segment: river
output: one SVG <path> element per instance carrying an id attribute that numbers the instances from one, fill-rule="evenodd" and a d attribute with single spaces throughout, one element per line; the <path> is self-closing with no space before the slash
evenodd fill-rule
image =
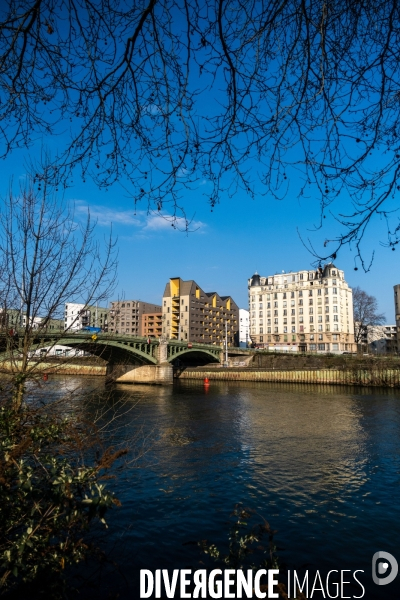
<path id="1" fill-rule="evenodd" d="M 276 539 L 280 561 L 291 569 L 365 571 L 359 577 L 366 590 L 364 597 L 369 600 L 400 597 L 400 576 L 386 587 L 372 584 L 371 561 L 374 553 L 381 550 L 392 553 L 400 563 L 400 391 L 283 384 L 213 383 L 206 387 L 201 382 L 186 382 L 172 387 L 116 386 L 101 400 L 109 407 L 117 407 L 122 416 L 112 426 L 113 443 L 121 443 L 129 447 L 133 462 L 119 472 L 118 477 L 110 481 L 123 505 L 108 517 L 107 547 L 121 572 L 108 573 L 104 580 L 104 590 L 118 588 L 121 598 L 139 598 L 139 569 L 201 568 L 203 558 L 195 542 L 204 539 L 223 545 L 227 541 L 229 516 L 237 502 L 254 510 L 277 530 Z M 97 385 L 99 380 L 70 378 L 64 380 L 64 387 L 83 386 L 88 390 Z M 361 587 L 349 586 L 349 597 L 361 595 Z"/>

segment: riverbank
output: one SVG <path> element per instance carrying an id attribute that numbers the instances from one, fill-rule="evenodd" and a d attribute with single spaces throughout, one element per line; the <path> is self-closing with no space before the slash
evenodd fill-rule
<path id="1" fill-rule="evenodd" d="M 36 373 L 47 374 L 91 376 L 106 376 L 106 364 L 95 364 L 91 361 L 84 363 L 82 362 L 78 363 L 60 363 L 56 361 L 48 361 L 44 362 L 39 362 Z M 2 361 L 0 372 L 8 373 L 17 371 L 21 361 Z"/>
<path id="2" fill-rule="evenodd" d="M 206 379 L 220 381 L 276 382 L 297 383 L 366 386 L 400 388 L 400 369 L 364 368 L 355 367 L 351 369 L 300 369 L 294 370 L 243 368 L 220 368 L 198 367 L 180 369 L 175 372 L 174 377 L 180 380 L 202 380 Z"/>

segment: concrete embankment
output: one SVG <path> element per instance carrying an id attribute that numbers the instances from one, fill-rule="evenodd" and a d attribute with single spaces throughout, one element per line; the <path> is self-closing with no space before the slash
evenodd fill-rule
<path id="1" fill-rule="evenodd" d="M 206 378 L 210 380 L 223 381 L 279 382 L 292 383 L 308 383 L 338 385 L 373 386 L 388 387 L 400 387 L 400 369 L 317 369 L 280 370 L 245 368 L 212 368 L 201 367 L 197 368 L 187 368 L 176 372 L 175 377 L 181 380 L 189 379 L 202 380 Z"/>
<path id="2" fill-rule="evenodd" d="M 66 363 L 58 364 L 54 362 L 41 362 L 35 370 L 35 373 L 69 375 L 92 376 L 106 376 L 106 365 L 92 364 L 88 364 Z M 18 371 L 19 361 L 12 362 L 7 361 L 2 362 L 0 371 L 7 373 Z"/>

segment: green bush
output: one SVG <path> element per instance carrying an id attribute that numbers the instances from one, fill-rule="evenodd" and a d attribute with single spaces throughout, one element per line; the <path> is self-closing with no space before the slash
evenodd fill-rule
<path id="1" fill-rule="evenodd" d="M 105 515 L 111 507 L 119 502 L 101 481 L 104 472 L 124 451 L 114 452 L 110 450 L 100 453 L 97 447 L 97 460 L 93 459 L 97 441 L 93 432 L 75 418 L 64 418 L 57 402 L 39 406 L 25 402 L 18 411 L 6 392 L 1 401 L 0 410 L 0 595 L 32 583 L 42 588 L 51 589 L 53 598 L 61 596 L 66 587 L 65 571 L 68 566 L 77 564 L 94 552 L 95 548 L 86 540 L 89 529 L 96 522 L 106 526 Z"/>

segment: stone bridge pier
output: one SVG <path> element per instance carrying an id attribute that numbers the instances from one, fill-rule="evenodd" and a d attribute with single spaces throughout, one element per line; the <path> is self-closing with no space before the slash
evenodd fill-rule
<path id="1" fill-rule="evenodd" d="M 164 339 L 160 339 L 154 356 L 157 360 L 157 364 L 151 364 L 133 367 L 129 365 L 122 365 L 112 371 L 112 380 L 117 383 L 141 383 L 161 385 L 173 385 L 173 366 L 168 360 L 168 341 Z M 117 372 L 120 368 L 120 373 Z"/>

